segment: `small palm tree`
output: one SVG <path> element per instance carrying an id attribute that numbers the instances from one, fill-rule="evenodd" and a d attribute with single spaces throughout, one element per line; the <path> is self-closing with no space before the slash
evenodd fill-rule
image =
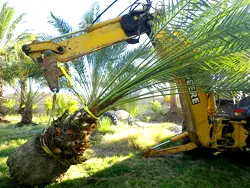
<path id="1" fill-rule="evenodd" d="M 8 49 L 8 53 L 6 63 L 3 67 L 3 76 L 4 80 L 12 86 L 15 86 L 16 93 L 20 98 L 20 108 L 19 110 L 22 116 L 21 121 L 19 125 L 28 124 L 32 124 L 32 107 L 36 100 L 38 96 L 38 91 L 34 91 L 32 85 L 35 82 L 40 82 L 41 87 L 43 85 L 41 79 L 42 75 L 40 69 L 39 64 L 35 63 L 22 52 L 21 47 L 24 43 L 31 42 L 36 39 L 35 35 L 27 33 L 24 33 L 18 37 L 18 41 L 15 45 Z M 18 88 L 20 85 L 20 93 Z M 16 82 L 20 83 L 17 86 Z"/>
<path id="2" fill-rule="evenodd" d="M 2 104 L 1 100 L 3 97 L 3 77 L 2 73 L 3 67 L 6 62 L 6 57 L 8 53 L 9 48 L 13 47 L 15 44 L 19 42 L 19 39 L 23 39 L 15 36 L 14 33 L 17 27 L 21 22 L 26 14 L 20 14 L 15 20 L 14 18 L 15 14 L 15 10 L 14 8 L 9 6 L 7 2 L 5 3 L 4 3 L 0 10 L 0 111 L 1 109 L 1 104 Z"/>
<path id="3" fill-rule="evenodd" d="M 152 93 L 144 90 L 145 86 L 149 88 L 153 85 L 168 82 L 173 82 L 179 78 L 192 77 L 197 79 L 197 86 L 204 88 L 204 91 L 225 89 L 222 80 L 226 78 L 233 82 L 230 86 L 241 88 L 241 86 L 233 84 L 247 72 L 246 64 L 240 61 L 234 61 L 241 53 L 250 49 L 250 33 L 248 25 L 250 21 L 250 17 L 249 10 L 250 6 L 248 1 L 235 2 L 231 2 L 227 4 L 214 1 L 179 0 L 165 6 L 160 11 L 154 26 L 152 37 L 140 47 L 143 49 L 152 43 L 156 44 L 154 49 L 147 54 L 147 58 L 139 62 L 134 60 L 140 55 L 142 50 L 127 60 L 107 84 L 100 87 L 100 91 L 96 93 L 95 97 L 88 101 L 88 95 L 80 96 L 84 104 L 84 108 L 71 115 L 66 112 L 59 118 L 51 123 L 52 124 L 43 134 L 33 138 L 25 144 L 8 158 L 7 162 L 10 168 L 11 174 L 20 182 L 27 184 L 37 184 L 48 183 L 60 174 L 65 172 L 72 164 L 77 164 L 83 162 L 82 154 L 89 146 L 89 137 L 97 125 L 99 116 L 106 111 L 114 107 L 130 102 L 151 97 Z M 246 70 L 235 76 L 232 75 L 230 68 L 238 69 L 238 65 L 243 66 Z M 171 88 L 165 87 L 160 91 L 167 94 Z M 215 81 L 215 74 L 219 84 L 213 85 Z M 86 90 L 93 92 L 94 88 L 91 87 Z M 30 166 L 34 167 L 31 174 Z M 136 91 L 140 95 L 133 95 Z M 38 179 L 35 174 L 40 174 Z M 35 144 L 37 150 L 33 149 Z M 241 80 L 241 84 L 246 83 Z"/>

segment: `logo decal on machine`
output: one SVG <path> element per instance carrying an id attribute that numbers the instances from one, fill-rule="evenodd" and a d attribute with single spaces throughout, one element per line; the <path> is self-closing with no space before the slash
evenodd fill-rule
<path id="1" fill-rule="evenodd" d="M 194 83 L 193 79 L 189 78 L 190 79 L 186 79 L 187 89 L 188 89 L 191 100 L 191 101 L 193 105 L 198 104 L 200 103 L 200 99 L 199 98 L 198 93 L 195 86 L 194 87 Z"/>

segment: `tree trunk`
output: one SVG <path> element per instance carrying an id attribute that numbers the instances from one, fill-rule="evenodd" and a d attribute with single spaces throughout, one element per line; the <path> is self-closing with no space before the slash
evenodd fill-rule
<path id="1" fill-rule="evenodd" d="M 6 164 L 9 166 L 9 174 L 19 183 L 23 185 L 39 185 L 48 184 L 67 171 L 70 166 L 81 163 L 86 160 L 81 156 L 88 147 L 89 149 L 89 137 L 96 127 L 97 120 L 91 117 L 83 110 L 79 110 L 70 117 L 66 111 L 59 119 L 53 121 L 51 126 L 42 134 L 34 137 L 23 145 L 15 150 L 9 157 Z"/>
<path id="2" fill-rule="evenodd" d="M 27 81 L 25 80 L 20 80 L 21 89 L 20 96 L 20 100 L 19 113 L 22 114 L 24 110 L 24 107 L 23 107 L 25 104 L 25 98 L 27 91 Z"/>
<path id="3" fill-rule="evenodd" d="M 22 113 L 22 118 L 20 123 L 23 124 L 31 124 L 32 122 L 32 106 L 28 105 L 26 105 Z"/>
<path id="4" fill-rule="evenodd" d="M 3 82 L 0 74 L 0 114 L 4 115 L 2 114 L 4 114 L 3 109 L 3 100 L 4 102 L 3 97 Z"/>
<path id="5" fill-rule="evenodd" d="M 3 66 L 2 65 L 3 61 L 1 57 L 0 58 L 0 114 L 3 114 L 3 104 L 2 106 L 3 102 L 3 72 L 2 74 Z"/>
<path id="6" fill-rule="evenodd" d="M 176 90 L 173 89 L 170 91 L 172 95 L 170 97 L 170 112 L 174 114 L 177 113 L 177 101 L 175 93 L 176 93 Z M 174 83 L 170 83 L 170 87 L 173 88 L 175 87 L 175 84 Z"/>

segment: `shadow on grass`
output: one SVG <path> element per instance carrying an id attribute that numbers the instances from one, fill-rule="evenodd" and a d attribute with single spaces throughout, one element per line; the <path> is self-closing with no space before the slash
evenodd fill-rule
<path id="1" fill-rule="evenodd" d="M 92 168 L 99 168 L 94 166 L 90 166 L 86 168 L 84 163 L 80 165 L 86 172 L 89 177 L 77 178 L 63 181 L 59 183 L 52 184 L 47 186 L 55 188 L 68 187 L 104 188 L 108 187 L 113 188 L 141 187 L 145 188 L 158 187 L 176 188 L 177 187 L 228 187 L 250 187 L 250 155 L 243 153 L 224 153 L 220 155 L 214 156 L 208 153 L 207 150 L 200 150 L 199 152 L 195 152 L 191 155 L 176 154 L 163 157 L 147 158 L 143 158 L 138 154 L 119 162 L 112 164 L 105 168 L 94 173 L 91 172 Z M 125 156 L 132 152 L 137 154 L 139 150 L 129 144 L 128 137 L 114 141 L 103 143 L 97 143 L 93 148 L 95 157 L 103 160 L 107 157 L 118 155 Z M 6 164 L 0 164 L 0 170 L 4 172 L 0 175 L 0 187 L 20 187 L 9 177 Z M 15 149 L 6 151 L 4 150 L 0 151 L 3 155 L 5 157 Z"/>
<path id="2" fill-rule="evenodd" d="M 21 186 L 20 186 L 14 182 L 12 178 L 8 177 L 0 177 L 1 187 L 2 188 L 21 188 Z"/>
<path id="3" fill-rule="evenodd" d="M 195 156 L 192 155 L 180 154 L 171 155 L 163 157 L 148 158 L 144 158 L 137 154 L 130 158 L 114 164 L 109 167 L 99 171 L 93 174 L 89 173 L 89 177 L 79 178 L 63 181 L 59 183 L 50 185 L 49 187 L 57 188 L 62 187 L 72 187 L 101 188 L 108 187 L 113 188 L 141 187 L 145 188 L 158 187 L 174 187 L 172 188 L 181 187 L 229 187 L 250 187 L 250 155 L 243 153 L 226 153 L 214 156 L 203 150 L 204 151 L 196 152 Z M 107 148 L 114 146 L 105 146 Z M 124 139 L 119 142 L 123 143 Z"/>
<path id="4" fill-rule="evenodd" d="M 0 157 L 8 157 L 10 153 L 12 153 L 15 149 L 16 148 L 11 148 L 9 149 L 5 149 L 0 151 Z"/>
<path id="5" fill-rule="evenodd" d="M 6 157 L 2 155 L 0 155 L 0 187 L 3 188 L 12 188 L 21 187 L 17 184 L 16 184 L 14 180 L 9 176 L 8 167 L 6 163 L 7 157 L 6 155 Z"/>
<path id="6" fill-rule="evenodd" d="M 11 137 L 3 139 L 2 137 L 0 140 L 0 157 L 8 157 L 9 154 L 13 152 L 14 152 L 15 149 L 21 145 L 23 144 L 21 142 L 20 144 L 20 139 L 27 140 L 32 137 L 26 135 L 24 136 L 17 137 L 15 138 L 11 138 Z"/>
<path id="7" fill-rule="evenodd" d="M 196 160 L 195 161 L 186 156 L 178 157 L 150 158 L 146 159 L 135 156 L 96 173 L 90 177 L 86 178 L 80 178 L 69 180 L 49 186 L 54 188 L 61 187 L 74 187 L 101 188 L 108 187 L 113 188 L 120 187 L 118 188 L 133 187 L 175 187 L 229 187 L 249 187 L 250 185 L 249 179 L 250 175 L 249 172 L 250 168 L 242 168 L 232 164 L 226 159 L 222 157 L 218 157 L 208 160 L 204 159 Z"/>
<path id="8" fill-rule="evenodd" d="M 1 137 L 0 141 L 0 145 L 3 144 L 5 145 L 6 143 L 8 146 L 8 143 L 17 142 L 18 142 L 18 140 L 22 139 L 27 140 L 33 136 L 31 135 L 14 135 L 16 136 L 11 137 L 13 136 L 8 137 L 4 137 L 3 140 Z M 0 152 L 1 154 L 1 149 Z"/>

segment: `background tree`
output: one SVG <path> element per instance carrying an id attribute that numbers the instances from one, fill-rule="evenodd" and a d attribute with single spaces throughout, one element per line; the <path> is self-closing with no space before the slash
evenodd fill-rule
<path id="1" fill-rule="evenodd" d="M 15 45 L 8 49 L 8 56 L 7 54 L 8 59 L 7 63 L 3 67 L 3 76 L 4 80 L 14 87 L 17 95 L 20 100 L 19 111 L 21 113 L 22 117 L 20 125 L 32 123 L 32 108 L 35 102 L 37 102 L 38 96 L 39 95 L 38 90 L 34 90 L 35 85 L 43 85 L 42 82 L 43 82 L 39 64 L 34 62 L 22 52 L 21 47 L 23 44 L 30 43 L 37 38 L 33 35 L 28 33 L 24 33 L 18 37 L 18 41 Z"/>
<path id="2" fill-rule="evenodd" d="M 177 93 L 176 89 L 173 88 L 177 88 L 176 87 L 175 83 L 171 82 L 170 84 L 170 88 L 172 88 L 170 91 L 170 112 L 174 114 L 177 113 L 177 100 L 176 93 Z"/>
<path id="3" fill-rule="evenodd" d="M 9 48 L 14 46 L 15 44 L 19 42 L 19 40 L 17 36 L 16 38 L 15 31 L 16 30 L 18 25 L 20 24 L 23 19 L 25 15 L 24 13 L 19 15 L 15 20 L 14 18 L 15 14 L 15 10 L 14 8 L 9 6 L 7 2 L 2 5 L 0 12 L 0 111 L 2 107 L 1 103 L 2 104 L 1 100 L 3 97 L 3 79 L 2 75 L 3 65 L 4 65 L 6 61 L 6 57 Z"/>

